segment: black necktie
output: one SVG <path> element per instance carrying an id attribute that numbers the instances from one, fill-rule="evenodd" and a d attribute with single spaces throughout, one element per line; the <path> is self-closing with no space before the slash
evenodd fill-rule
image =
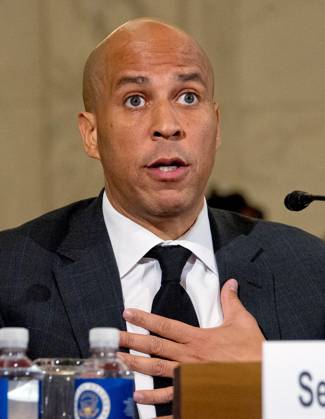
<path id="1" fill-rule="evenodd" d="M 184 288 L 180 284 L 180 280 L 182 271 L 186 262 L 191 255 L 191 251 L 180 246 L 156 246 L 145 255 L 158 260 L 162 271 L 161 286 L 154 298 L 151 312 L 165 317 L 181 321 L 198 327 L 199 323 L 192 303 Z M 171 415 L 172 411 L 172 403 L 156 405 L 157 416 Z M 154 377 L 154 388 L 162 388 L 172 385 L 172 379 L 165 377 Z"/>

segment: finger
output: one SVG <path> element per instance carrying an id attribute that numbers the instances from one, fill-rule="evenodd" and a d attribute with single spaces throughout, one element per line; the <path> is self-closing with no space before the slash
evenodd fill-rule
<path id="1" fill-rule="evenodd" d="M 150 313 L 137 309 L 125 309 L 123 315 L 124 319 L 132 324 L 145 328 L 153 333 L 179 343 L 185 343 L 189 341 L 189 337 L 193 334 L 196 328 L 185 323 L 176 320 L 172 320 L 155 314 Z"/>
<path id="2" fill-rule="evenodd" d="M 155 419 L 173 419 L 173 416 L 162 416 L 164 417 L 160 416 Z"/>
<path id="3" fill-rule="evenodd" d="M 128 366 L 130 370 L 153 376 L 173 377 L 174 373 L 174 369 L 178 366 L 177 362 L 165 360 L 164 359 L 143 357 L 131 354 L 122 353 L 118 353 L 119 358 L 121 358 Z"/>
<path id="4" fill-rule="evenodd" d="M 145 335 L 121 331 L 120 334 L 120 346 L 126 348 L 132 349 L 143 353 L 151 355 L 155 355 L 166 359 L 170 359 L 174 361 L 180 361 L 184 360 L 184 349 L 182 344 L 176 343 L 160 337 L 149 335 Z"/>
<path id="5" fill-rule="evenodd" d="M 229 279 L 224 285 L 221 291 L 221 302 L 224 318 L 225 323 L 232 320 L 238 313 L 238 311 L 246 310 L 241 303 L 239 299 L 237 294 L 238 288 L 238 282 L 234 279 Z"/>
<path id="6" fill-rule="evenodd" d="M 137 403 L 144 404 L 160 404 L 167 403 L 173 400 L 173 388 L 174 387 L 170 386 L 168 387 L 152 390 L 138 390 L 134 392 L 134 399 Z"/>

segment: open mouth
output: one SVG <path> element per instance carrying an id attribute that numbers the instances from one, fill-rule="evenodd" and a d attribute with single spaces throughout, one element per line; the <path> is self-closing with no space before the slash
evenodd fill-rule
<path id="1" fill-rule="evenodd" d="M 164 159 L 166 158 L 160 158 L 153 162 L 148 165 L 147 167 L 151 169 L 158 169 L 162 172 L 171 172 L 176 170 L 182 167 L 186 167 L 188 166 L 182 159 L 178 158 Z"/>

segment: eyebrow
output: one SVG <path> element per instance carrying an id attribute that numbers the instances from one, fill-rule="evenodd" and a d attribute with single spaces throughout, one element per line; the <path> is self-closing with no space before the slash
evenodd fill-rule
<path id="1" fill-rule="evenodd" d="M 149 83 L 149 79 L 147 77 L 141 76 L 133 76 L 135 77 L 129 76 L 124 76 L 119 79 L 116 84 L 115 89 L 117 89 L 125 85 L 130 84 L 137 84 L 141 85 L 144 84 Z"/>
<path id="2" fill-rule="evenodd" d="M 150 82 L 149 78 L 144 76 L 122 76 L 117 82 L 114 89 L 118 89 L 128 84 L 136 84 L 140 85 L 147 84 Z M 206 87 L 206 83 L 199 72 L 193 72 L 191 73 L 178 74 L 176 77 L 177 80 L 182 82 L 193 81 L 201 83 L 202 85 Z"/>
<path id="3" fill-rule="evenodd" d="M 205 86 L 206 86 L 206 82 L 203 79 L 200 73 L 194 72 L 192 73 L 184 74 L 180 74 L 177 76 L 178 80 L 185 82 L 190 81 L 195 81 L 200 83 Z"/>

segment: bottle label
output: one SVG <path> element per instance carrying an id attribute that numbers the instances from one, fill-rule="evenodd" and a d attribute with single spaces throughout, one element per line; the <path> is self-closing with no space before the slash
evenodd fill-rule
<path id="1" fill-rule="evenodd" d="M 3 419 L 11 418 L 38 419 L 40 416 L 39 392 L 40 390 L 39 381 L 34 379 L 30 380 L 22 379 L 17 379 L 13 380 L 6 378 L 0 378 L 0 418 Z"/>
<path id="2" fill-rule="evenodd" d="M 8 402 L 7 398 L 8 388 L 8 379 L 4 378 L 0 378 L 0 418 L 7 418 L 8 412 Z"/>
<path id="3" fill-rule="evenodd" d="M 75 380 L 74 414 L 76 419 L 121 419 L 134 417 L 134 404 L 133 400 L 134 382 L 132 379 L 120 378 L 100 378 L 92 379 L 80 378 Z"/>

